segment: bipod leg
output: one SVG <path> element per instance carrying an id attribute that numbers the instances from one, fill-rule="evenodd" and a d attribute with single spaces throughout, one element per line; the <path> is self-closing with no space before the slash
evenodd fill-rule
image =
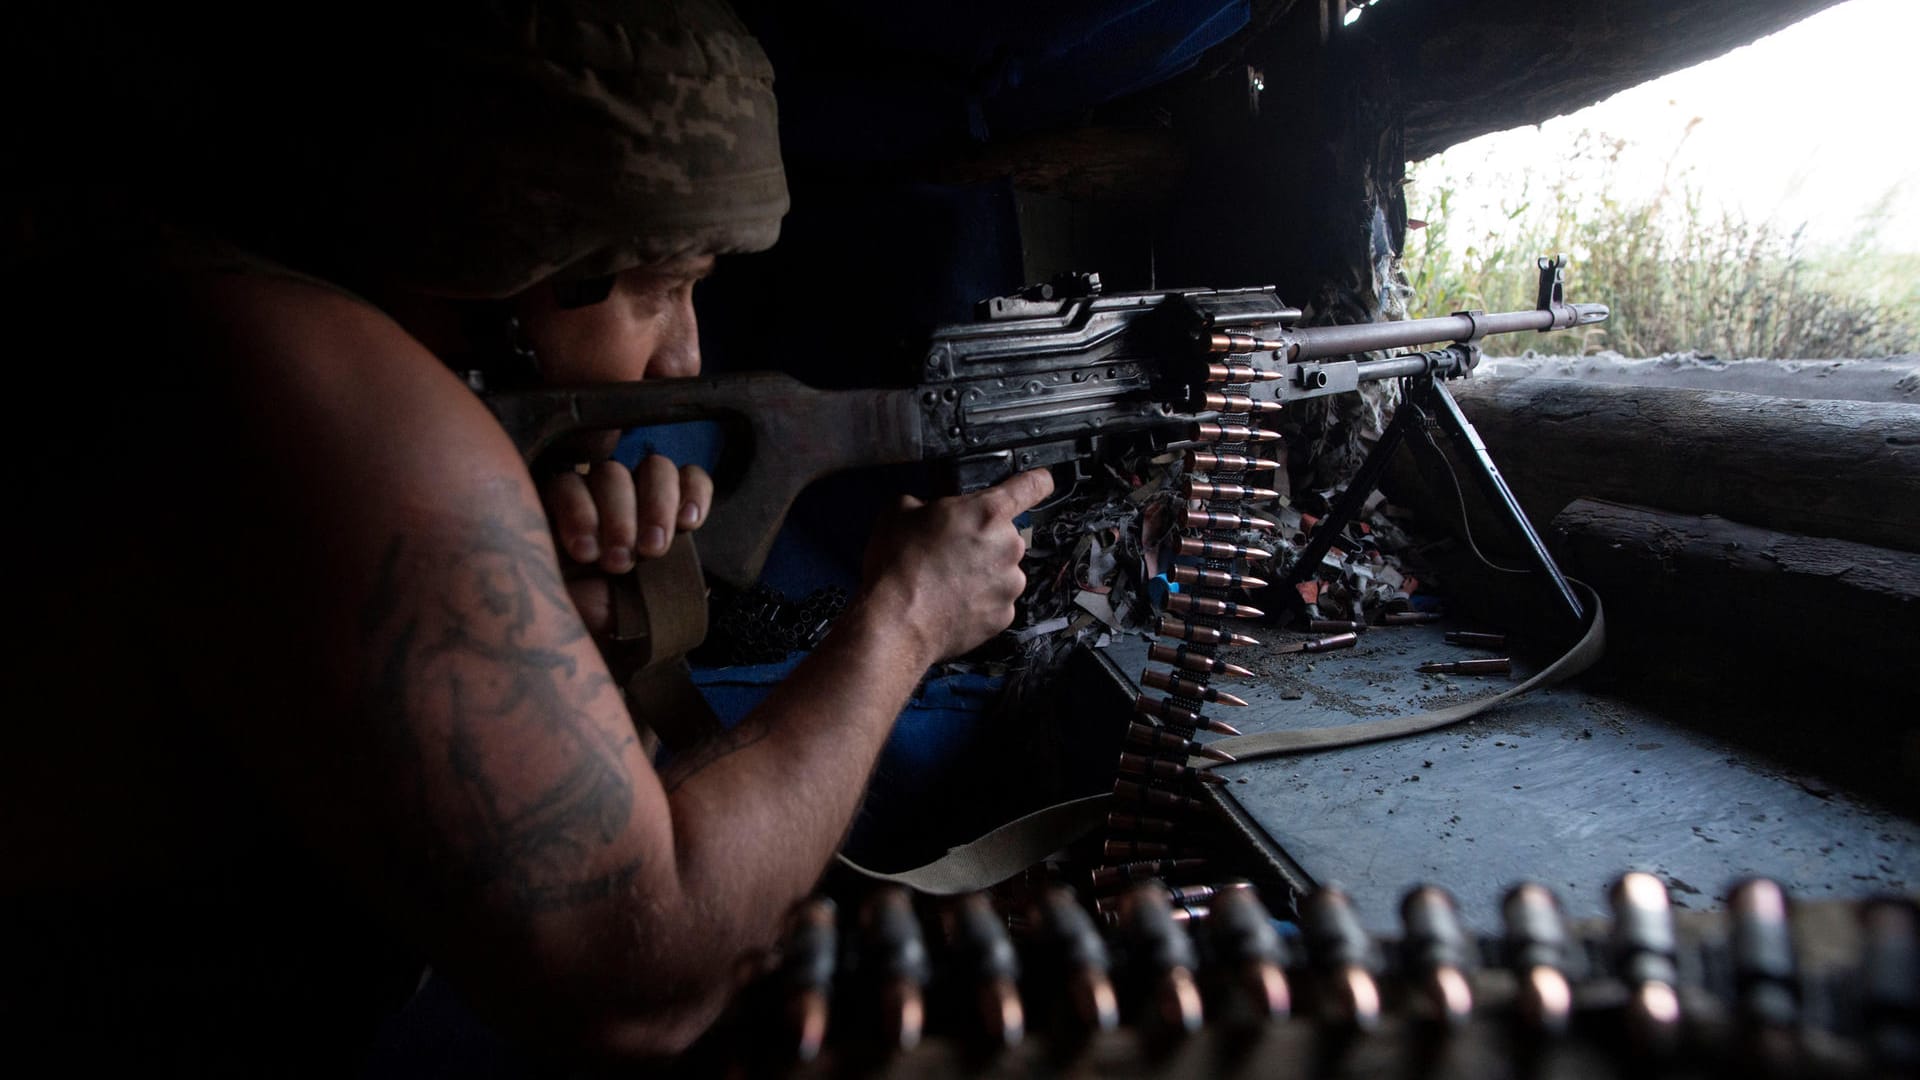
<path id="1" fill-rule="evenodd" d="M 1375 489 L 1393 454 L 1413 425 L 1424 419 L 1420 409 L 1412 407 L 1410 395 L 1403 395 L 1403 402 L 1377 442 L 1324 518 L 1320 521 L 1306 547 L 1278 588 L 1289 606 L 1297 608 L 1301 603 L 1297 586 L 1312 576 L 1348 522 L 1355 518 L 1367 499 Z"/>
<path id="2" fill-rule="evenodd" d="M 1469 468 L 1485 496 L 1519 533 L 1525 544 L 1527 557 L 1534 567 L 1546 576 L 1565 611 L 1572 618 L 1572 627 L 1575 632 L 1585 623 L 1584 606 L 1546 548 L 1543 541 L 1501 475 L 1480 437 L 1461 411 L 1456 401 L 1442 383 L 1428 380 L 1429 391 L 1423 394 L 1438 424 L 1447 435 L 1461 457 L 1469 463 Z"/>

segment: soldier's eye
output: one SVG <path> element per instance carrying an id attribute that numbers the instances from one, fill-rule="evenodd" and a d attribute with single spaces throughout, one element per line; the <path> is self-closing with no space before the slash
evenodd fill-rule
<path id="1" fill-rule="evenodd" d="M 569 281 L 555 282 L 552 286 L 555 303 L 560 309 L 575 309 L 600 303 L 608 298 L 615 284 L 616 274 L 599 276 Z"/>

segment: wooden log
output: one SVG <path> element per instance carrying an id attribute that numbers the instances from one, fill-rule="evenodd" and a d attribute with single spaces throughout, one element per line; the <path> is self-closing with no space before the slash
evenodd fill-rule
<path id="1" fill-rule="evenodd" d="M 1566 570 L 1595 588 L 1608 608 L 1610 661 L 1638 671 L 1711 681 L 1727 690 L 1790 685 L 1818 689 L 1837 707 L 1851 707 L 1870 700 L 1914 702 L 1920 695 L 1911 667 L 1913 648 L 1920 639 L 1920 555 L 1847 541 L 1782 533 L 1711 516 L 1684 515 L 1602 500 L 1579 499 L 1552 520 L 1550 540 Z M 1912 735 L 1911 709 L 1902 708 L 1893 729 Z"/>
<path id="2" fill-rule="evenodd" d="M 1565 379 L 1460 380 L 1451 387 L 1532 519 L 1546 522 L 1570 502 L 1585 495 L 1688 514 L 1713 514 L 1765 528 L 1907 551 L 1920 550 L 1920 405 L 1779 398 L 1729 392 L 1599 385 Z"/>

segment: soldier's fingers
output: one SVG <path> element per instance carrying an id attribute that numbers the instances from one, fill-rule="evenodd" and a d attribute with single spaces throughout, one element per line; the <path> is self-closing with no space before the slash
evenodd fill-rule
<path id="1" fill-rule="evenodd" d="M 1050 471 L 1042 468 L 1016 474 L 992 488 L 981 491 L 980 496 L 996 518 L 1010 519 L 1038 504 L 1055 489 Z"/>
<path id="2" fill-rule="evenodd" d="M 638 530 L 637 553 L 644 557 L 657 556 L 665 553 L 673 535 L 681 503 L 680 472 L 669 459 L 657 454 L 644 459 L 634 471 Z"/>
<path id="3" fill-rule="evenodd" d="M 601 460 L 594 464 L 585 479 L 599 516 L 598 538 L 601 546 L 600 567 L 608 573 L 624 573 L 632 568 L 637 534 L 635 485 L 633 475 L 617 461 Z"/>
<path id="4" fill-rule="evenodd" d="M 583 477 L 570 471 L 557 474 L 544 480 L 540 486 L 541 499 L 559 547 L 576 562 L 591 563 L 600 558 L 600 546 L 597 534 L 599 519 L 593 498 Z"/>
<path id="5" fill-rule="evenodd" d="M 696 529 L 706 521 L 711 505 L 714 488 L 712 478 L 698 466 L 688 465 L 679 470 L 680 494 L 680 506 L 677 519 L 678 527 L 683 530 Z"/>

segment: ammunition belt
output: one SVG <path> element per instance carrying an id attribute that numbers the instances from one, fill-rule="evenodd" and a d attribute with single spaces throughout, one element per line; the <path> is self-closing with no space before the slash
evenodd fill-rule
<path id="1" fill-rule="evenodd" d="M 1447 892 L 1420 885 L 1402 899 L 1399 937 L 1371 937 L 1343 892 L 1325 887 L 1300 899 L 1296 923 L 1278 923 L 1244 883 L 1179 888 L 1148 881 L 1088 907 L 1072 889 L 1055 883 L 1000 903 L 985 893 L 918 900 L 898 885 L 875 888 L 844 918 L 825 897 L 797 905 L 781 948 L 723 1022 L 682 1065 L 703 1072 L 722 1063 L 774 1072 L 812 1061 L 814 1071 L 866 1071 L 886 1062 L 910 1072 L 978 1073 L 984 1065 L 1013 1074 L 1570 1076 L 1671 1075 L 1890 1076 L 1920 1069 L 1920 909 L 1908 898 L 1792 906 L 1776 883 L 1752 878 L 1730 889 L 1727 913 L 1673 913 L 1665 885 L 1651 875 L 1630 872 L 1609 890 L 1610 919 L 1568 924 L 1552 891 L 1530 882 L 1512 888 L 1500 907 L 1500 935 L 1472 936 Z"/>

